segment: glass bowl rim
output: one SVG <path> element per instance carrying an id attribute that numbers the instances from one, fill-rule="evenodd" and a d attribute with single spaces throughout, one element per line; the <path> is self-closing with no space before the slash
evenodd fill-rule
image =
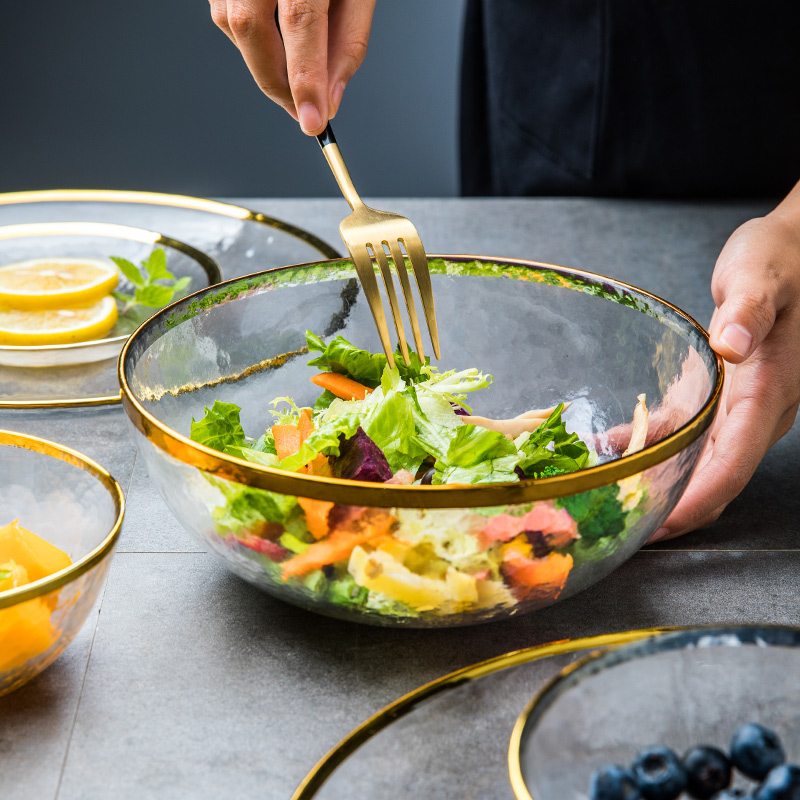
<path id="1" fill-rule="evenodd" d="M 31 238 L 39 236 L 62 235 L 66 236 L 77 235 L 114 238 L 154 245 L 163 245 L 182 253 L 198 263 L 205 273 L 209 283 L 206 289 L 222 281 L 222 273 L 216 261 L 203 252 L 184 242 L 147 229 L 110 223 L 105 223 L 70 221 L 72 222 L 55 222 L 23 223 L 0 226 L 0 240 L 19 238 Z M 56 352 L 68 350 L 80 350 L 124 342 L 130 334 L 124 334 L 117 336 L 72 343 L 49 345 L 0 345 L 0 351 L 27 352 Z"/>
<path id="2" fill-rule="evenodd" d="M 721 396 L 724 378 L 723 359 L 715 352 L 716 377 L 712 389 L 699 411 L 675 432 L 635 453 L 589 468 L 566 474 L 525 481 L 468 485 L 452 484 L 429 486 L 383 484 L 295 473 L 251 463 L 200 444 L 177 432 L 151 414 L 134 395 L 125 375 L 125 367 L 132 346 L 143 333 L 175 311 L 179 305 L 193 303 L 195 298 L 208 291 L 223 292 L 232 285 L 288 270 L 352 263 L 349 259 L 334 259 L 273 268 L 232 279 L 194 293 L 162 309 L 142 324 L 130 337 L 121 350 L 117 366 L 123 406 L 132 424 L 154 445 L 179 461 L 219 477 L 277 493 L 355 505 L 414 508 L 462 508 L 517 504 L 571 495 L 608 485 L 649 468 L 682 451 L 703 434 L 711 425 Z M 442 259 L 453 262 L 475 261 L 553 271 L 596 283 L 600 281 L 622 290 L 639 294 L 669 309 L 681 318 L 710 345 L 707 331 L 688 314 L 670 302 L 631 284 L 590 271 L 531 260 L 487 256 L 427 254 L 429 259 Z"/>
<path id="3" fill-rule="evenodd" d="M 534 800 L 522 775 L 521 756 L 523 737 L 533 731 L 552 704 L 577 683 L 619 664 L 673 650 L 687 649 L 706 636 L 719 641 L 709 643 L 713 646 L 735 646 L 725 642 L 726 637 L 735 636 L 740 645 L 756 645 L 800 647 L 800 626 L 765 624 L 716 623 L 710 625 L 648 630 L 639 631 L 640 636 L 590 653 L 563 668 L 536 693 L 518 716 L 511 734 L 508 751 L 508 764 L 510 783 L 516 800 Z"/>
<path id="4" fill-rule="evenodd" d="M 45 595 L 68 584 L 89 570 L 110 554 L 119 537 L 125 510 L 125 498 L 120 484 L 99 464 L 87 456 L 69 447 L 33 435 L 0 429 L 0 446 L 13 446 L 39 453 L 73 465 L 93 476 L 104 488 L 112 500 L 116 514 L 116 518 L 104 539 L 87 554 L 63 569 L 50 575 L 20 587 L 0 592 L 0 609 L 7 608 Z"/>

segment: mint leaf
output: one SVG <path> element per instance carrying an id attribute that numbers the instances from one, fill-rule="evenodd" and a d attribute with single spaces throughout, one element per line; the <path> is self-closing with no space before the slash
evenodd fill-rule
<path id="1" fill-rule="evenodd" d="M 135 299 L 137 303 L 152 308 L 160 308 L 168 304 L 174 295 L 174 291 L 172 287 L 150 284 L 142 288 L 137 288 L 135 294 Z"/>
<path id="2" fill-rule="evenodd" d="M 137 267 L 131 262 L 126 259 L 120 257 L 110 256 L 110 258 L 117 266 L 126 278 L 136 287 L 143 287 L 146 283 L 146 278 L 142 275 Z"/>
<path id="3" fill-rule="evenodd" d="M 143 261 L 142 264 L 146 271 L 149 277 L 149 281 L 153 282 L 160 279 L 173 279 L 174 275 L 167 270 L 165 250 L 159 248 L 153 251 L 148 258 Z"/>
<path id="4" fill-rule="evenodd" d="M 172 302 L 176 294 L 184 294 L 191 281 L 190 277 L 177 278 L 167 269 L 165 251 L 159 248 L 151 252 L 139 268 L 126 259 L 114 256 L 110 257 L 124 275 L 135 287 L 134 295 L 116 291 L 111 293 L 118 302 L 119 319 L 114 329 L 114 334 L 129 333 L 151 316 L 146 310 L 162 308 Z"/>
<path id="5" fill-rule="evenodd" d="M 6 580 L 6 579 L 10 577 L 11 573 L 11 571 L 10 570 L 0 569 L 0 581 Z"/>

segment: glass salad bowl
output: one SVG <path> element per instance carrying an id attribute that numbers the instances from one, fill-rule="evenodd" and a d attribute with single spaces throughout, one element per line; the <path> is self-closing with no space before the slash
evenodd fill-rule
<path id="1" fill-rule="evenodd" d="M 793 628 L 746 626 L 717 626 L 662 633 L 622 647 L 593 653 L 576 664 L 569 665 L 535 697 L 518 718 L 509 747 L 509 765 L 512 788 L 518 800 L 588 800 L 592 775 L 606 765 L 630 766 L 640 751 L 657 746 L 670 747 L 680 758 L 695 745 L 709 745 L 728 753 L 732 735 L 739 726 L 752 722 L 766 727 L 778 734 L 788 763 L 800 763 L 800 687 L 796 678 L 800 669 L 800 630 Z M 735 769 L 731 784 L 749 795 L 755 783 Z"/>
<path id="2" fill-rule="evenodd" d="M 128 340 L 118 361 L 123 404 L 150 475 L 178 521 L 235 572 L 281 599 L 324 614 L 378 625 L 426 627 L 474 624 L 532 611 L 569 597 L 607 575 L 645 543 L 677 503 L 697 462 L 719 402 L 724 371 L 702 328 L 679 309 L 637 288 L 586 272 L 533 262 L 465 256 L 429 256 L 441 338 L 442 370 L 476 367 L 494 378 L 475 401 L 473 413 L 502 419 L 565 402 L 564 422 L 596 451 L 595 465 L 570 474 L 490 483 L 430 485 L 369 482 L 280 470 L 252 453 L 227 454 L 190 440 L 190 427 L 217 401 L 239 405 L 244 433 L 255 440 L 274 424 L 269 400 L 290 395 L 300 407 L 314 405 L 320 389 L 308 381 L 318 370 L 308 366 L 307 328 L 328 341 L 337 334 L 372 352 L 381 351 L 373 321 L 349 260 L 331 261 L 269 270 L 199 292 L 159 312 Z M 647 434 L 634 453 L 631 421 L 641 394 L 649 407 Z"/>
<path id="3" fill-rule="evenodd" d="M 120 486 L 103 468 L 83 455 L 63 446 L 29 435 L 0 430 L 0 530 L 17 520 L 21 526 L 46 543 L 29 545 L 27 540 L 7 539 L 0 533 L 0 554 L 11 559 L 0 558 L 0 614 L 0 695 L 13 691 L 35 677 L 58 658 L 86 621 L 105 579 L 123 519 L 124 499 Z M 59 548 L 58 570 L 49 574 L 48 564 L 54 564 L 51 547 Z M 15 580 L 12 573 L 21 564 L 25 567 L 27 582 Z M 62 565 L 63 553 L 67 554 L 72 564 Z"/>

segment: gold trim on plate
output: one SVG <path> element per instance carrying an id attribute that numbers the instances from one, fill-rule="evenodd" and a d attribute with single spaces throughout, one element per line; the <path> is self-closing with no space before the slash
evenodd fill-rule
<path id="1" fill-rule="evenodd" d="M 116 511 L 116 518 L 106 538 L 92 551 L 69 566 L 49 576 L 17 588 L 0 592 L 0 610 L 47 594 L 73 581 L 105 558 L 112 550 L 119 536 L 125 509 L 125 498 L 120 485 L 104 468 L 91 459 L 79 452 L 60 444 L 34 436 L 0 429 L 0 446 L 15 446 L 52 457 L 73 465 L 90 474 L 100 482 L 111 497 Z"/>
<path id="2" fill-rule="evenodd" d="M 291 796 L 290 800 L 311 800 L 338 766 L 362 745 L 393 722 L 409 713 L 422 703 L 432 697 L 493 673 L 548 657 L 562 655 L 585 649 L 617 647 L 631 642 L 679 629 L 665 627 L 621 632 L 574 639 L 566 639 L 510 652 L 455 671 L 428 683 L 403 696 L 367 719 L 330 750 L 309 772 Z"/>
<path id="3" fill-rule="evenodd" d="M 174 458 L 212 475 L 278 493 L 355 505 L 387 507 L 440 508 L 510 505 L 570 495 L 601 487 L 638 473 L 658 464 L 684 450 L 710 427 L 721 395 L 724 373 L 723 359 L 716 355 L 717 376 L 713 389 L 700 411 L 687 423 L 671 435 L 633 454 L 573 473 L 528 481 L 470 485 L 457 484 L 428 486 L 380 484 L 295 473 L 254 464 L 204 446 L 170 428 L 148 411 L 134 394 L 126 379 L 124 367 L 132 343 L 143 331 L 174 311 L 174 304 L 158 312 L 139 328 L 124 345 L 118 361 L 118 374 L 125 411 L 134 425 L 149 441 Z M 600 279 L 625 290 L 637 293 L 668 308 L 681 317 L 708 343 L 708 334 L 693 318 L 669 302 L 629 284 L 585 271 L 525 260 L 462 255 L 428 255 L 432 259 L 445 259 L 451 261 L 479 261 L 558 271 L 596 281 Z M 326 263 L 310 262 L 305 264 L 277 268 L 223 282 L 214 288 L 218 292 L 229 285 L 264 275 Z"/>

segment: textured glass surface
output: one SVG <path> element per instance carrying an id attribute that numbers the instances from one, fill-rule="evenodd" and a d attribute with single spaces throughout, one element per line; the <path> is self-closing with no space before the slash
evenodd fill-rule
<path id="1" fill-rule="evenodd" d="M 581 667 L 544 695 L 533 711 L 520 741 L 520 765 L 530 796 L 537 800 L 586 800 L 592 773 L 605 764 L 630 764 L 640 749 L 654 745 L 665 745 L 682 754 L 695 744 L 710 744 L 726 751 L 733 731 L 741 724 L 754 721 L 775 730 L 782 740 L 789 762 L 800 760 L 800 631 L 728 628 L 717 631 L 692 631 L 666 635 L 628 646 Z M 738 776 L 736 784 L 746 789 L 749 782 Z"/>
<path id="2" fill-rule="evenodd" d="M 211 256 L 220 266 L 225 278 L 289 264 L 302 263 L 329 253 L 320 253 L 316 246 L 282 229 L 252 220 L 244 220 L 202 210 L 169 206 L 169 195 L 155 195 L 152 202 L 94 202 L 85 200 L 32 202 L 0 205 L 0 225 L 34 222 L 77 221 L 105 222 L 145 228 L 188 243 Z"/>
<path id="3" fill-rule="evenodd" d="M 117 517 L 114 501 L 108 489 L 90 473 L 57 458 L 20 447 L 2 444 L 0 448 L 0 474 L 3 478 L 0 488 L 0 527 L 17 519 L 22 526 L 66 552 L 74 563 L 93 551 L 108 537 Z M 105 557 L 85 572 L 59 588 L 29 600 L 9 604 L 6 592 L 0 593 L 0 695 L 16 689 L 40 672 L 60 655 L 84 623 L 103 583 L 111 558 L 110 549 Z"/>
<path id="4" fill-rule="evenodd" d="M 567 401 L 566 426 L 595 443 L 602 463 L 620 457 L 630 435 L 628 426 L 639 394 L 645 393 L 651 414 L 649 443 L 656 442 L 690 421 L 707 403 L 717 375 L 714 356 L 700 332 L 673 309 L 650 298 L 578 273 L 492 262 L 431 261 L 445 369 L 475 367 L 495 376 L 492 386 L 475 397 L 476 413 L 501 418 Z M 617 503 L 614 525 L 581 530 L 580 538 L 551 542 L 533 556 L 548 561 L 524 587 L 517 585 L 504 564 L 490 582 L 480 577 L 432 599 L 423 592 L 403 602 L 390 602 L 375 588 L 361 605 L 333 601 L 330 574 L 287 577 L 279 563 L 282 557 L 261 540 L 280 534 L 256 516 L 249 527 L 230 523 L 224 499 L 245 490 L 172 458 L 139 434 L 135 436 L 151 475 L 178 519 L 234 571 L 279 597 L 326 613 L 383 625 L 438 626 L 468 624 L 532 610 L 565 598 L 601 579 L 638 549 L 665 519 L 683 491 L 703 445 L 704 436 L 644 472 L 572 498 L 565 506 Z M 319 390 L 307 380 L 316 371 L 306 366 L 305 328 L 327 337 L 337 333 L 374 352 L 380 349 L 371 316 L 347 261 L 322 265 L 270 273 L 221 287 L 180 305 L 142 330 L 131 344 L 124 369 L 130 388 L 150 413 L 178 432 L 188 436 L 191 421 L 216 399 L 241 405 L 244 432 L 257 439 L 272 422 L 268 400 L 289 394 L 300 405 L 313 405 Z M 464 558 L 493 522 L 558 511 L 565 503 L 556 499 L 493 508 L 489 487 L 481 509 L 389 509 L 395 538 L 416 542 L 416 574 L 466 572 Z M 256 506 L 282 499 L 254 489 L 245 501 Z M 434 551 L 426 563 L 420 541 L 428 531 Z M 359 570 L 353 561 L 345 566 L 352 576 Z"/>

